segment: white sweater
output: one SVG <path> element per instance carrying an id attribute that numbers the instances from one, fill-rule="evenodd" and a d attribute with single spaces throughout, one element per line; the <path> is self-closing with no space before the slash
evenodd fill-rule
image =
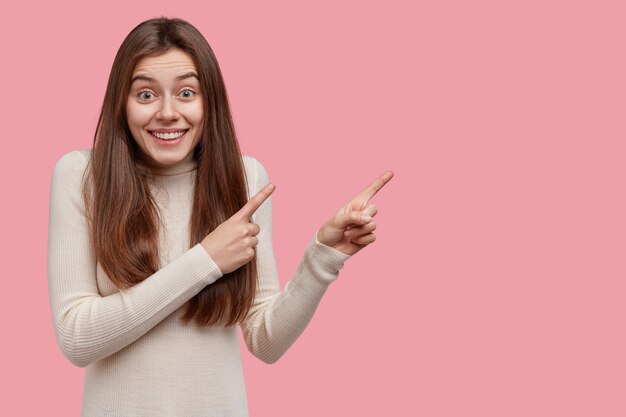
<path id="1" fill-rule="evenodd" d="M 188 301 L 206 286 L 219 279 L 223 274 L 200 244 L 189 249 L 189 225 L 195 170 L 188 162 L 157 173 L 153 190 L 162 218 L 163 224 L 159 248 L 161 268 L 153 275 L 127 290 L 120 292 L 111 282 L 95 259 L 91 245 L 82 194 L 83 177 L 90 151 L 74 151 L 63 156 L 56 165 L 52 177 L 49 228 L 49 285 L 52 316 L 58 342 L 65 356 L 77 366 L 86 367 L 82 416 L 162 416 L 172 417 L 215 416 L 247 416 L 247 403 L 241 362 L 237 327 L 202 327 L 193 323 L 185 324 L 181 319 Z M 253 306 L 241 327 L 248 350 L 268 364 L 279 359 L 306 327 L 329 284 L 334 281 L 348 256 L 313 239 L 306 251 L 293 277 L 281 292 L 274 257 L 272 243 L 271 197 L 256 212 L 252 220 L 261 227 L 257 249 L 258 287 Z M 268 176 L 262 165 L 252 157 L 243 157 L 250 197 L 268 183 Z"/>

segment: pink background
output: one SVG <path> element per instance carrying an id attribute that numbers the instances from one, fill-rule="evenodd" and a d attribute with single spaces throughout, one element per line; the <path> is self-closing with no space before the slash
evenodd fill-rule
<path id="1" fill-rule="evenodd" d="M 83 372 L 64 359 L 55 342 L 49 309 L 46 268 L 47 224 L 50 173 L 56 160 L 69 150 L 89 148 L 113 56 L 126 34 L 139 22 L 158 15 L 183 17 L 198 27 L 212 44 L 224 74 L 242 147 L 266 166 L 275 184 L 275 247 L 284 285 L 317 227 L 344 202 L 387 168 L 397 176 L 374 200 L 380 206 L 378 242 L 351 260 L 331 287 L 307 331 L 275 366 L 264 365 L 243 351 L 251 416 L 626 416 L 625 261 L 626 240 L 625 151 L 626 12 L 621 1 L 332 1 L 196 2 L 151 0 L 102 3 L 24 2 L 2 7 L 2 173 L 2 334 L 2 415 L 79 415 Z"/>

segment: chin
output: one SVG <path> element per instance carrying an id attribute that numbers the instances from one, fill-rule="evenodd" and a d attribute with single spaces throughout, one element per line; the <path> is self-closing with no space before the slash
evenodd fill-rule
<path id="1" fill-rule="evenodd" d="M 165 167 L 175 165 L 186 161 L 190 161 L 193 157 L 193 147 L 191 147 L 185 143 L 180 143 L 179 146 L 173 147 L 170 149 L 147 149 L 146 156 L 147 154 L 149 160 L 156 165 Z"/>

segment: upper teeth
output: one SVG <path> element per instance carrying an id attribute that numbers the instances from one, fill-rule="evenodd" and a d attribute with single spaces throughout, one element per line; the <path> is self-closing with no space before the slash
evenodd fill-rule
<path id="1" fill-rule="evenodd" d="M 160 139 L 165 139 L 165 140 L 178 138 L 178 137 L 182 136 L 185 132 L 186 131 L 178 131 L 176 132 L 161 133 L 159 132 L 152 132 L 153 135 Z"/>

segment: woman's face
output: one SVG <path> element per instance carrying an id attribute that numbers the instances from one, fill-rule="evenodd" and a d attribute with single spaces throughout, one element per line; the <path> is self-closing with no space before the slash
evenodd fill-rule
<path id="1" fill-rule="evenodd" d="M 135 141 L 143 153 L 148 163 L 158 167 L 166 167 L 192 158 L 193 151 L 200 139 L 203 125 L 203 107 L 198 76 L 193 60 L 188 54 L 178 49 L 171 49 L 161 55 L 145 57 L 139 61 L 133 71 L 131 88 L 126 105 L 126 114 L 130 131 Z"/>

